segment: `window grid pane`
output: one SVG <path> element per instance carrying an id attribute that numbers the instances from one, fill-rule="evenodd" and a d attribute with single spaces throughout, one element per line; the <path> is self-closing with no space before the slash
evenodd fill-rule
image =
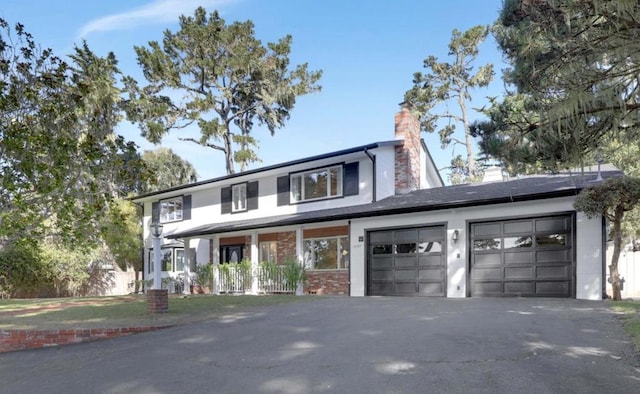
<path id="1" fill-rule="evenodd" d="M 336 166 L 328 168 L 313 171 L 300 174 L 292 175 L 290 179 L 291 201 L 296 202 L 321 199 L 340 196 L 342 195 L 342 166 Z"/>
<path id="2" fill-rule="evenodd" d="M 160 202 L 160 222 L 168 222 L 173 221 L 182 220 L 182 197 L 172 199 L 163 201 Z"/>
<path id="3" fill-rule="evenodd" d="M 246 210 L 246 184 L 242 184 L 238 185 L 234 185 L 232 189 L 232 202 L 233 200 L 232 210 L 233 212 L 242 211 Z"/>

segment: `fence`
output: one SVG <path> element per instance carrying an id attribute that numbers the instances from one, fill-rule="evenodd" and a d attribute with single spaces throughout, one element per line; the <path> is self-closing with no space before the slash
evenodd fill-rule
<path id="1" fill-rule="evenodd" d="M 222 264 L 214 267 L 214 281 L 215 291 L 219 293 L 234 294 L 241 294 L 257 292 L 259 294 L 279 294 L 290 293 L 292 294 L 296 292 L 297 284 L 292 286 L 290 282 L 287 278 L 286 267 L 277 265 L 262 265 L 253 270 L 249 267 L 238 264 Z M 256 285 L 255 289 L 253 288 L 254 280 Z"/>
<path id="2" fill-rule="evenodd" d="M 621 293 L 623 299 L 630 298 L 640 299 L 640 252 L 626 251 L 622 251 L 618 264 L 619 273 L 624 279 L 624 284 Z M 607 294 L 612 295 L 611 285 L 608 283 L 609 275 L 609 271 L 608 264 L 610 263 L 613 250 L 610 246 L 607 251 L 607 267 L 606 271 L 607 287 Z"/>

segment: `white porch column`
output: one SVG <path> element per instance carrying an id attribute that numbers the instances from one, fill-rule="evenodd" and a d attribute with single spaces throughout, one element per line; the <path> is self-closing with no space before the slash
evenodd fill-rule
<path id="1" fill-rule="evenodd" d="M 258 294 L 258 278 L 257 278 L 259 258 L 258 237 L 258 233 L 255 231 L 251 233 L 251 275 L 252 279 L 251 294 L 256 295 Z"/>
<path id="2" fill-rule="evenodd" d="M 212 294 L 219 294 L 219 285 L 218 287 L 219 279 L 219 270 L 218 270 L 220 262 L 220 252 L 219 235 L 213 235 L 210 242 L 212 243 L 212 260 L 211 262 L 213 266 L 213 282 L 214 280 L 213 286 L 211 290 Z"/>
<path id="3" fill-rule="evenodd" d="M 302 226 L 296 227 L 296 256 L 299 264 L 305 266 L 304 257 L 303 231 Z M 303 285 L 301 282 L 296 289 L 296 295 L 303 295 L 304 293 Z"/>
<path id="4" fill-rule="evenodd" d="M 190 267 L 191 261 L 190 246 L 191 238 L 185 238 L 183 242 L 184 242 L 184 256 L 183 279 L 183 294 L 186 295 L 190 294 L 190 286 L 191 282 L 190 273 Z"/>

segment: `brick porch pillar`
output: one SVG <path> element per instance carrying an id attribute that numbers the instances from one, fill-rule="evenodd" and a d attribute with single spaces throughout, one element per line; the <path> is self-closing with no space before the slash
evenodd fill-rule
<path id="1" fill-rule="evenodd" d="M 147 291 L 147 313 L 168 313 L 168 289 L 153 289 Z"/>

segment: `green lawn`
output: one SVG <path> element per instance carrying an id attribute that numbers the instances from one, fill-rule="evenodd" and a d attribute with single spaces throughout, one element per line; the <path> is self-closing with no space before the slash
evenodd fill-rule
<path id="1" fill-rule="evenodd" d="M 612 309 L 615 311 L 624 315 L 624 327 L 625 329 L 634 341 L 638 350 L 640 350 L 640 302 L 628 301 L 619 301 L 612 304 Z"/>
<path id="2" fill-rule="evenodd" d="M 307 302 L 317 299 L 316 297 L 283 295 L 271 296 L 250 296 L 200 295 L 184 298 L 177 296 L 169 297 L 169 312 L 164 314 L 150 314 L 146 312 L 146 298 L 140 294 L 130 296 L 51 299 L 7 300 L 0 300 L 0 330 L 15 329 L 58 329 L 81 328 L 103 328 L 169 325 L 201 321 L 223 317 L 240 318 L 249 314 L 260 313 L 261 307 L 278 304 L 297 302 Z"/>

